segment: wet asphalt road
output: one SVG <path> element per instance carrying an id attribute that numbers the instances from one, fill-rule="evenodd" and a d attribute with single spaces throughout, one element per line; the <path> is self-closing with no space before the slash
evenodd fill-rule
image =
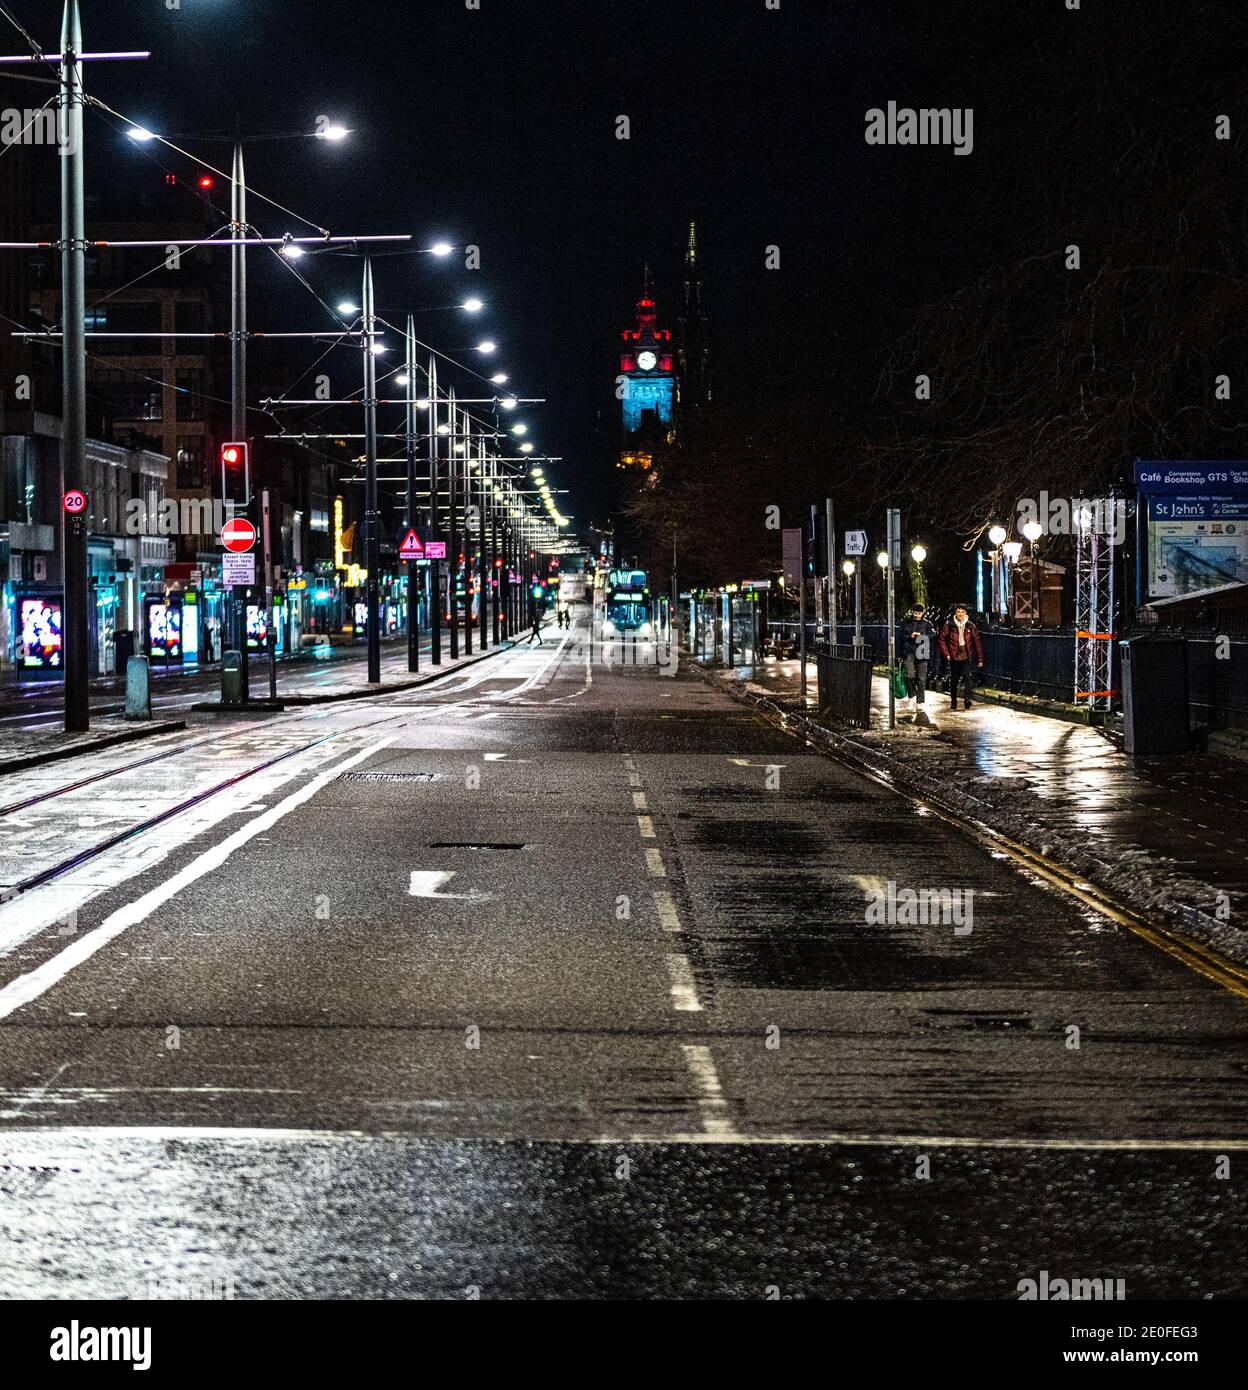
<path id="1" fill-rule="evenodd" d="M 432 688 L 265 725 L 299 752 L 188 815 L 94 860 L 59 889 L 77 904 L 73 930 L 0 928 L 0 1295 L 110 1297 L 150 1294 L 153 1282 L 232 1280 L 240 1297 L 512 1296 L 781 1297 L 1016 1297 L 1016 1282 L 1039 1272 L 1127 1279 L 1128 1297 L 1219 1297 L 1244 1293 L 1245 1002 L 1024 873 L 920 808 L 812 752 L 692 677 L 592 661 L 581 629 L 564 645 L 508 652 Z M 6 831 L 3 881 L 58 851 L 48 826 L 123 816 L 153 790 L 122 778 L 80 791 Z M 888 883 L 974 893 L 972 926 L 867 923 L 865 894 Z M 223 768 L 261 760 L 265 734 L 211 731 Z M 208 760 L 203 749 L 161 763 L 161 777 L 193 779 Z"/>

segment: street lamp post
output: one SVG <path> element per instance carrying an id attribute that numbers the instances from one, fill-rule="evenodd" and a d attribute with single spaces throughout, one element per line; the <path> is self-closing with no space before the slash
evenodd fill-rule
<path id="1" fill-rule="evenodd" d="M 413 532 L 417 525 L 416 479 L 416 440 L 417 436 L 416 397 L 415 331 L 414 316 L 409 313 L 406 320 L 405 363 L 406 391 L 406 529 Z M 420 572 L 416 558 L 407 560 L 407 610 L 408 666 L 409 672 L 419 672 L 419 594 Z"/>
<path id="2" fill-rule="evenodd" d="M 427 381 L 429 406 L 428 435 L 430 506 L 427 540 L 432 541 L 440 527 L 438 443 L 437 369 L 435 356 L 430 355 Z M 430 593 L 431 659 L 433 666 L 440 666 L 442 659 L 442 620 L 443 560 L 435 557 L 429 561 Z"/>
<path id="3" fill-rule="evenodd" d="M 463 428 L 462 438 L 453 445 L 453 452 L 458 452 L 462 458 L 463 505 L 462 525 L 463 575 L 465 599 L 464 603 L 463 648 L 465 656 L 473 655 L 472 580 L 472 565 L 470 519 L 472 514 L 471 459 L 471 419 L 465 410 L 462 414 Z"/>
<path id="4" fill-rule="evenodd" d="M 479 627 L 480 649 L 483 653 L 488 650 L 489 606 L 490 596 L 487 567 L 488 561 L 487 528 L 486 451 L 485 442 L 483 438 L 479 444 L 477 460 L 477 493 L 479 500 L 478 531 L 478 549 Z"/>
<path id="5" fill-rule="evenodd" d="M 235 138 L 231 175 L 231 320 L 230 343 L 231 393 L 231 440 L 247 442 L 246 391 L 247 336 L 246 223 L 246 188 L 242 140 Z M 232 597 L 234 642 L 240 654 L 240 681 L 242 702 L 249 700 L 249 660 L 246 623 L 246 586 L 233 586 Z M 245 511 L 250 501 L 249 491 L 241 500 Z M 249 489 L 249 480 L 245 476 L 244 486 Z"/>
<path id="6" fill-rule="evenodd" d="M 459 542 L 457 524 L 457 485 L 455 448 L 457 421 L 454 386 L 448 390 L 448 557 L 447 579 L 449 622 L 450 654 L 452 661 L 459 658 L 458 573 Z"/>
<path id="7" fill-rule="evenodd" d="M 64 498 L 70 491 L 86 492 L 85 319 L 85 238 L 83 184 L 83 93 L 81 61 L 82 39 L 78 0 L 66 0 L 62 27 L 59 100 L 62 128 L 61 194 L 63 377 L 62 491 L 65 672 L 65 732 L 86 732 L 89 727 L 89 677 L 87 540 L 90 507 L 71 513 L 65 511 Z"/>
<path id="8" fill-rule="evenodd" d="M 364 264 L 362 308 L 363 326 L 365 439 L 366 460 L 365 507 L 367 662 L 369 684 L 380 684 L 380 637 L 379 610 L 380 552 L 376 417 L 376 356 L 374 352 L 375 307 L 371 259 L 366 258 Z"/>

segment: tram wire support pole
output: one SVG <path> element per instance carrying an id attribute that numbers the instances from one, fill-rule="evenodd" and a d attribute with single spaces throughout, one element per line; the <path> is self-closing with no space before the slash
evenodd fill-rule
<path id="1" fill-rule="evenodd" d="M 406 532 L 416 531 L 417 526 L 416 475 L 416 442 L 417 434 L 416 405 L 416 351 L 414 314 L 408 313 L 406 323 L 405 347 L 406 407 Z M 407 584 L 407 623 L 408 671 L 413 673 L 419 672 L 419 603 L 420 569 L 415 558 L 406 562 Z M 432 563 L 426 554 L 426 566 Z"/>
<path id="2" fill-rule="evenodd" d="M 373 350 L 375 325 L 374 291 L 371 258 L 364 259 L 362 298 L 364 374 L 363 388 L 364 398 L 366 468 L 365 498 L 366 604 L 368 684 L 380 684 L 380 605 L 379 601 L 380 555 L 376 414 L 376 356 Z"/>

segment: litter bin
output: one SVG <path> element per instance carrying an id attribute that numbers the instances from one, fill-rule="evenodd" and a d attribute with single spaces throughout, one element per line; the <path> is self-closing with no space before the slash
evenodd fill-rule
<path id="1" fill-rule="evenodd" d="M 130 656 L 126 666 L 126 698 L 124 718 L 128 720 L 152 719 L 149 659 L 144 656 Z"/>
<path id="2" fill-rule="evenodd" d="M 1186 640 L 1181 637 L 1149 633 L 1120 642 L 1124 722 L 1124 750 L 1134 756 L 1188 751 L 1190 745 Z"/>
<path id="3" fill-rule="evenodd" d="M 226 705 L 239 705 L 243 702 L 241 662 L 241 652 L 232 650 L 223 653 L 221 670 L 222 682 L 222 703 Z"/>

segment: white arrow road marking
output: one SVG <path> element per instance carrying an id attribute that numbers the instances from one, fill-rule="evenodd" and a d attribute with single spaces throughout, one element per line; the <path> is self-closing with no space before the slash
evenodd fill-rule
<path id="1" fill-rule="evenodd" d="M 471 890 L 466 893 L 445 893 L 440 891 L 455 875 L 457 871 L 427 871 L 413 870 L 410 875 L 409 894 L 414 897 L 480 902 L 489 900 L 493 895 L 477 890 Z"/>

